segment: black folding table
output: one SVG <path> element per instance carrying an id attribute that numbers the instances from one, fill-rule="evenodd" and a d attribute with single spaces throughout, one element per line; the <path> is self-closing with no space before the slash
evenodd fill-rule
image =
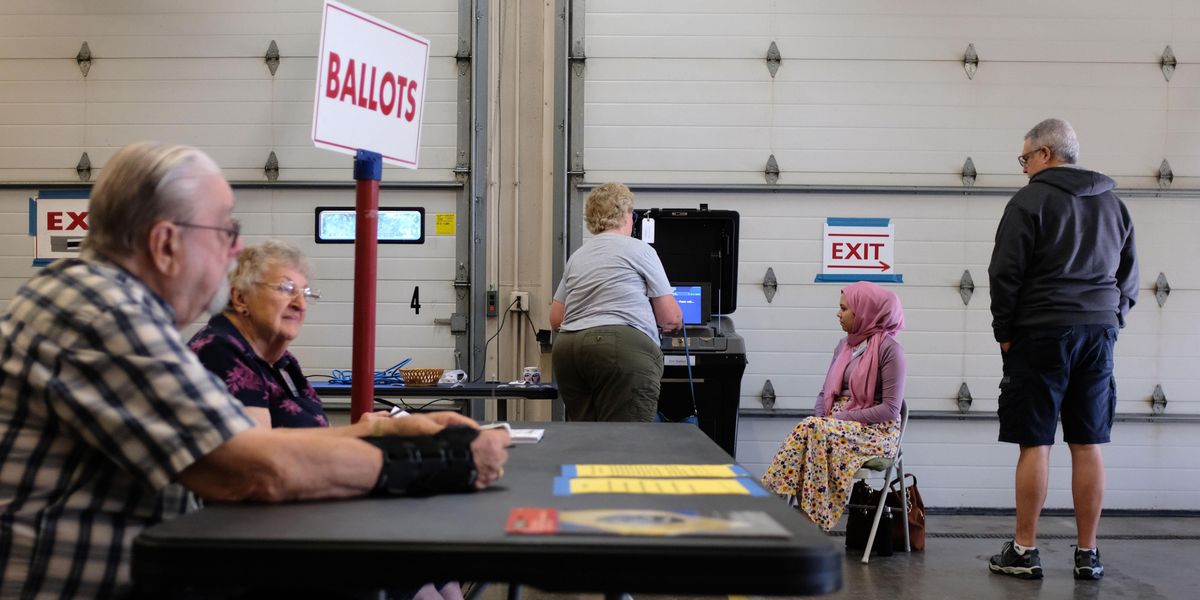
<path id="1" fill-rule="evenodd" d="M 497 419 L 507 421 L 507 399 L 547 400 L 552 402 L 552 413 L 554 420 L 563 420 L 564 408 L 558 398 L 558 388 L 552 384 L 527 385 L 498 382 L 478 382 L 476 383 L 440 384 L 431 386 L 377 385 L 373 387 L 377 398 L 425 401 L 444 399 L 462 401 L 467 409 L 467 415 L 479 420 L 483 418 L 485 400 L 492 399 L 497 400 Z M 335 384 L 314 380 L 310 380 L 313 386 L 327 407 L 349 406 L 350 385 Z M 348 399 L 339 402 L 343 397 Z"/>
<path id="2" fill-rule="evenodd" d="M 547 429 L 541 443 L 513 446 L 500 484 L 483 492 L 420 498 L 371 498 L 272 505 L 214 505 L 145 530 L 134 542 L 132 571 L 135 581 L 151 587 L 248 587 L 345 590 L 402 587 L 438 580 L 506 582 L 565 592 L 792 595 L 829 593 L 841 588 L 843 552 L 818 528 L 778 498 L 731 495 L 553 495 L 553 481 L 565 463 L 633 464 L 648 463 L 728 464 L 731 458 L 695 426 L 682 424 L 555 423 L 519 424 Z M 505 522 L 513 507 L 551 507 L 559 509 L 622 508 L 717 511 L 745 510 L 765 512 L 791 532 L 788 539 L 744 537 L 714 538 L 559 535 L 553 536 L 520 536 L 505 534 Z"/>

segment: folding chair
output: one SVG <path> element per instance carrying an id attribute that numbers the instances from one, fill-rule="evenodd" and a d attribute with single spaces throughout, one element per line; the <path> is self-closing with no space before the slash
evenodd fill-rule
<path id="1" fill-rule="evenodd" d="M 905 552 L 911 551 L 907 515 L 909 509 L 907 494 L 904 485 L 902 457 L 902 444 L 908 421 L 909 415 L 907 404 L 903 402 L 901 407 L 900 424 L 900 432 L 895 456 L 891 458 L 877 456 L 870 459 L 852 476 L 856 480 L 866 480 L 880 473 L 884 475 L 882 490 L 878 504 L 875 508 L 874 519 L 861 562 L 865 564 L 869 562 L 870 554 L 874 543 L 884 510 L 892 510 L 885 505 L 889 486 L 896 474 L 900 474 L 901 486 L 900 490 L 903 506 L 903 512 L 900 517 L 904 524 L 904 534 Z"/>

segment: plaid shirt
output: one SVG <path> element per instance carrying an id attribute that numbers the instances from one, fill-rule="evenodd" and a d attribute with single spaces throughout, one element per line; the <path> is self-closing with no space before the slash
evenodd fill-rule
<path id="1" fill-rule="evenodd" d="M 0 322 L 0 598 L 119 598 L 131 593 L 129 556 L 132 539 L 147 526 L 191 509 L 195 501 L 179 485 L 171 485 L 180 472 L 236 434 L 255 425 L 221 383 L 202 366 L 174 329 L 174 309 L 135 276 L 86 251 L 81 258 L 57 261 L 20 288 Z"/>

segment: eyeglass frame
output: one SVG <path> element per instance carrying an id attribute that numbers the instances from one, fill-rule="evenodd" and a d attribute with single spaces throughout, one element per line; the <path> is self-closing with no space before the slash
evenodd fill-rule
<path id="1" fill-rule="evenodd" d="M 315 289 L 309 286 L 299 288 L 295 282 L 289 278 L 284 277 L 284 280 L 276 283 L 264 282 L 255 282 L 255 284 L 265 286 L 290 297 L 301 296 L 307 301 L 311 301 L 320 300 L 321 294 L 319 289 Z"/>
<path id="2" fill-rule="evenodd" d="M 240 235 L 241 225 L 240 221 L 236 219 L 231 219 L 230 226 L 226 227 L 196 224 L 188 222 L 174 221 L 174 224 L 181 227 L 219 231 L 224 233 L 231 238 L 229 242 L 231 248 L 236 245 Z"/>
<path id="3" fill-rule="evenodd" d="M 1034 149 L 1017 157 L 1018 164 L 1023 168 L 1025 168 L 1030 157 L 1035 153 L 1040 151 L 1044 149 L 1050 152 L 1049 146 L 1041 145 Z"/>

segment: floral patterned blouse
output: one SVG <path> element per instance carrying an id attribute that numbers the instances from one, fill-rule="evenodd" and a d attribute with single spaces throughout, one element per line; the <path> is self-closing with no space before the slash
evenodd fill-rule
<path id="1" fill-rule="evenodd" d="M 230 393 L 247 407 L 268 408 L 273 428 L 329 427 L 329 423 L 319 396 L 304 376 L 297 360 L 289 351 L 273 365 L 259 356 L 230 320 L 222 314 L 217 314 L 210 319 L 207 325 L 195 334 L 188 345 L 198 356 L 202 364 L 224 381 Z"/>

